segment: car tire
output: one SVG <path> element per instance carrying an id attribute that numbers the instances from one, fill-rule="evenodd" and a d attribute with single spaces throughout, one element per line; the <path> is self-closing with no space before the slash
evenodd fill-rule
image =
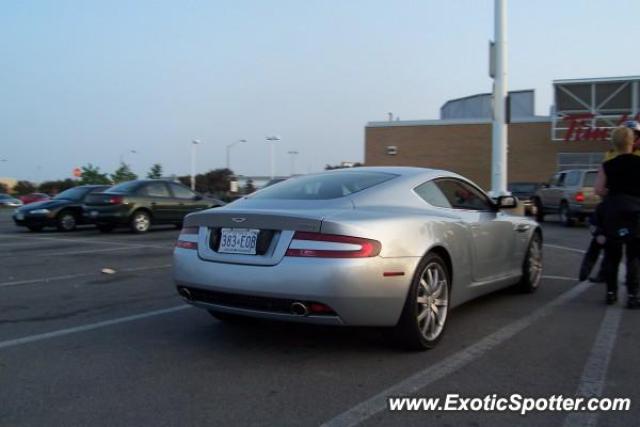
<path id="1" fill-rule="evenodd" d="M 441 339 L 445 329 L 450 299 L 450 273 L 447 266 L 441 257 L 434 253 L 429 253 L 419 264 L 411 284 L 400 319 L 394 330 L 394 335 L 399 339 L 402 346 L 411 350 L 425 350 L 434 348 Z"/>
<path id="2" fill-rule="evenodd" d="M 542 239 L 539 232 L 534 232 L 529 244 L 522 266 L 522 276 L 517 285 L 518 290 L 524 293 L 533 293 L 538 289 L 542 276 L 542 270 L 543 266 L 542 259 Z"/>
<path id="3" fill-rule="evenodd" d="M 151 224 L 151 218 L 148 212 L 142 210 L 138 210 L 133 213 L 130 219 L 129 223 L 131 231 L 138 234 L 146 233 L 149 229 Z"/>
<path id="4" fill-rule="evenodd" d="M 101 233 L 108 233 L 112 232 L 115 228 L 115 225 L 113 224 L 98 224 L 96 226 Z"/>
<path id="5" fill-rule="evenodd" d="M 543 222 L 544 220 L 544 213 L 542 203 L 537 197 L 535 200 L 534 198 L 535 214 L 535 218 L 537 222 Z"/>
<path id="6" fill-rule="evenodd" d="M 32 232 L 40 232 L 42 231 L 44 227 L 39 225 L 28 225 L 27 228 Z"/>
<path id="7" fill-rule="evenodd" d="M 575 221 L 571 214 L 569 207 L 566 201 L 562 201 L 560 205 L 559 212 L 560 220 L 565 226 L 569 227 L 573 226 Z"/>
<path id="8" fill-rule="evenodd" d="M 77 224 L 77 220 L 76 216 L 72 211 L 67 210 L 59 213 L 56 217 L 56 226 L 59 231 L 66 231 L 66 232 L 75 230 Z"/>

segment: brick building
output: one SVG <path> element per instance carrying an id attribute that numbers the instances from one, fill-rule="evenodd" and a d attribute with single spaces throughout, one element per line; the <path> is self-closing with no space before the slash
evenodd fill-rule
<path id="1" fill-rule="evenodd" d="M 622 120 L 638 114 L 640 94 L 640 77 L 629 78 L 578 80 L 559 80 L 554 82 L 554 114 L 546 117 L 534 116 L 532 107 L 523 109 L 531 112 L 512 119 L 508 127 L 508 172 L 509 182 L 527 181 L 544 182 L 556 171 L 564 169 L 594 167 L 600 164 L 603 154 L 609 147 L 609 142 L 601 137 Z M 465 117 L 456 110 L 457 118 L 434 120 L 369 122 L 365 129 L 365 165 L 370 166 L 414 166 L 447 169 L 468 177 L 487 190 L 490 186 L 491 158 L 491 121 L 485 110 L 472 108 Z M 569 131 L 564 117 L 577 114 L 581 121 L 574 121 L 574 129 Z M 471 99 L 477 106 L 487 104 L 481 99 Z M 452 100 L 446 103 L 444 107 L 451 111 Z M 467 105 L 471 97 L 459 99 Z"/>

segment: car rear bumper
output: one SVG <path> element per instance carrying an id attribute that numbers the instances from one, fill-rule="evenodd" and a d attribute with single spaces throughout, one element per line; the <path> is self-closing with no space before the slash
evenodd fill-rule
<path id="1" fill-rule="evenodd" d="M 596 205 L 571 204 L 569 204 L 569 205 L 569 209 L 572 215 L 576 215 L 587 216 L 592 214 L 595 211 Z"/>
<path id="2" fill-rule="evenodd" d="M 199 307 L 255 317 L 310 323 L 363 326 L 392 326 L 396 324 L 402 311 L 414 271 L 420 261 L 420 257 L 341 259 L 287 257 L 275 266 L 262 266 L 221 263 L 202 260 L 195 250 L 176 248 L 174 254 L 174 277 L 179 293 L 185 297 L 184 287 L 188 289 L 192 297 L 188 302 Z M 287 304 L 292 302 L 319 303 L 330 307 L 334 314 L 296 315 L 287 310 Z M 385 277 L 384 272 L 404 273 L 404 275 Z"/>

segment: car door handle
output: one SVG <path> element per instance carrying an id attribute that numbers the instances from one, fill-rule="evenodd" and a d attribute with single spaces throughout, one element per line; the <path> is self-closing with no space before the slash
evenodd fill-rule
<path id="1" fill-rule="evenodd" d="M 524 232 L 529 230 L 530 229 L 530 225 L 528 224 L 518 224 L 517 226 L 516 224 L 515 230 L 519 232 Z"/>

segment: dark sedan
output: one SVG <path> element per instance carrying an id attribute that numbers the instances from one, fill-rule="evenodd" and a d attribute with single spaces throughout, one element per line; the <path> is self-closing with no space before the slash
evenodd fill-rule
<path id="1" fill-rule="evenodd" d="M 224 203 L 218 200 L 204 198 L 183 185 L 172 181 L 158 180 L 134 180 L 115 185 L 103 193 L 90 196 L 85 203 L 85 220 L 95 223 L 101 232 L 109 232 L 118 226 L 128 226 L 134 233 L 144 233 L 154 224 L 173 224 L 180 227 L 185 216 L 193 212 L 223 205 Z"/>
<path id="2" fill-rule="evenodd" d="M 13 216 L 15 224 L 19 226 L 24 226 L 33 231 L 40 231 L 45 227 L 56 227 L 62 231 L 70 231 L 76 228 L 77 224 L 85 224 L 83 214 L 83 204 L 87 196 L 103 191 L 110 187 L 102 185 L 87 185 L 71 188 L 60 193 L 51 200 L 41 202 L 31 203 L 16 210 Z"/>

